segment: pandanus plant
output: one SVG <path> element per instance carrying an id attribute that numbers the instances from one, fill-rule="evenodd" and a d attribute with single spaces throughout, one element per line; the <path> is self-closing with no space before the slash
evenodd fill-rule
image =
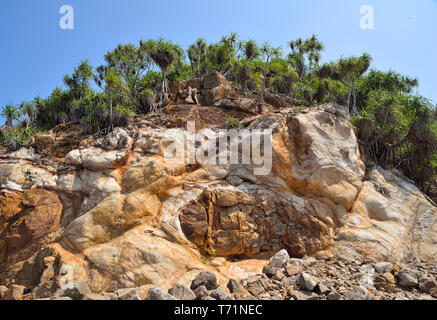
<path id="1" fill-rule="evenodd" d="M 9 105 L 4 106 L 1 114 L 2 116 L 6 117 L 4 126 L 7 128 L 11 128 L 13 125 L 13 121 L 18 119 L 18 109 L 11 104 L 7 104 Z"/>
<path id="2" fill-rule="evenodd" d="M 151 57 L 154 63 L 160 68 L 162 75 L 162 82 L 160 95 L 160 104 L 162 105 L 164 101 L 164 97 L 169 95 L 169 89 L 166 78 L 166 75 L 172 65 L 176 63 L 178 60 L 182 59 L 184 54 L 182 49 L 178 46 L 169 41 L 165 41 L 164 39 L 160 39 L 157 43 L 154 49 L 151 54 Z"/>
<path id="3" fill-rule="evenodd" d="M 282 48 L 280 47 L 274 48 L 267 42 L 263 44 L 261 48 L 261 52 L 265 59 L 264 79 L 263 84 L 263 92 L 265 92 L 267 74 L 269 65 L 271 59 L 274 58 L 281 56 L 282 52 Z"/>

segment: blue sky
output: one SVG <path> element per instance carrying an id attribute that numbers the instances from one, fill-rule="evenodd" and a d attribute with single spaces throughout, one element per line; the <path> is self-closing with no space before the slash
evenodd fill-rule
<path id="1" fill-rule="evenodd" d="M 287 42 L 300 37 L 308 37 L 313 33 L 317 34 L 326 47 L 322 60 L 338 59 L 341 55 L 358 55 L 364 52 L 370 53 L 374 58 L 373 67 L 386 70 L 391 68 L 410 76 L 418 76 L 420 83 L 420 93 L 437 103 L 436 60 L 437 44 L 437 0 L 236 0 L 163 0 L 157 1 L 144 0 L 1 0 L 0 5 L 0 106 L 10 103 L 17 104 L 24 100 L 30 100 L 37 96 L 45 97 L 57 86 L 62 86 L 63 75 L 71 72 L 81 59 L 88 59 L 94 67 L 102 63 L 104 54 L 119 43 L 136 43 L 141 39 L 164 37 L 176 42 L 185 48 L 200 36 L 211 42 L 219 40 L 221 36 L 232 31 L 238 32 L 242 39 L 252 38 L 260 42 L 268 41 L 276 46 L 281 46 L 287 51 Z M 75 30 L 63 30 L 59 28 L 60 7 L 67 4 L 74 8 Z M 375 14 L 375 30 L 364 30 L 360 29 L 361 5 L 373 5 Z"/>

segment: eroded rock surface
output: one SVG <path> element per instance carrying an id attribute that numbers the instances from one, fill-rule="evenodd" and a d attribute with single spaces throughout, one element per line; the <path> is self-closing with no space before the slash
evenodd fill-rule
<path id="1" fill-rule="evenodd" d="M 72 298 L 63 291 L 85 292 L 83 299 L 103 298 L 112 299 L 128 296 L 152 297 L 173 287 L 176 295 L 228 299 L 231 293 L 226 286 L 232 277 L 231 289 L 239 292 L 235 298 L 265 295 L 259 298 L 312 298 L 313 293 L 300 293 L 294 289 L 281 291 L 262 277 L 254 278 L 240 287 L 235 283 L 261 272 L 272 255 L 284 248 L 292 259 L 316 254 L 363 262 L 368 257 L 393 263 L 397 261 L 435 262 L 437 258 L 437 210 L 417 188 L 398 173 L 373 167 L 364 178 L 366 169 L 360 157 L 357 140 L 347 112 L 342 106 L 330 104 L 308 109 L 296 108 L 285 98 L 269 96 L 263 101 L 241 95 L 223 78 L 216 74 L 175 87 L 172 100 L 182 104 L 171 105 L 157 113 L 137 118 L 125 128 L 117 128 L 105 137 L 87 136 L 78 125 L 62 125 L 45 134 L 36 136 L 31 145 L 13 153 L 2 153 L 0 163 L 0 282 L 9 291 L 7 295 L 24 299 L 45 299 L 58 292 L 58 298 Z M 220 128 L 227 128 L 227 115 L 231 115 L 248 129 L 272 130 L 272 153 L 271 172 L 266 175 L 254 174 L 260 164 L 212 164 L 199 161 L 188 165 L 185 153 L 167 162 L 165 151 L 172 142 L 186 150 L 186 121 L 194 121 L 197 132 L 204 132 L 215 138 L 220 136 Z M 217 287 L 212 295 L 187 291 L 193 278 L 203 271 L 217 274 Z M 291 260 L 284 266 L 271 266 L 265 269 L 269 276 L 281 278 L 281 268 L 288 277 L 299 277 L 305 267 Z M 338 296 L 315 277 L 305 273 L 300 282 L 305 283 L 307 290 L 317 288 L 333 299 Z M 257 133 L 252 131 L 241 139 L 230 139 L 239 154 L 252 139 L 269 140 L 267 132 Z M 384 269 L 376 280 L 378 288 L 394 289 L 390 271 Z M 135 288 L 135 294 L 126 293 L 128 288 Z M 351 296 L 363 294 L 357 289 Z M 209 262 L 206 256 L 218 257 Z M 72 281 L 80 283 L 79 291 Z"/>

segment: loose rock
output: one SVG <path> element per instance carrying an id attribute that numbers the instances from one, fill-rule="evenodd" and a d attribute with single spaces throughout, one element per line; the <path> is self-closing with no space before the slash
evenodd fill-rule
<path id="1" fill-rule="evenodd" d="M 317 285 L 319 281 L 318 279 L 312 276 L 305 272 L 302 272 L 300 276 L 299 277 L 299 285 L 305 290 L 309 291 L 313 291 Z"/>
<path id="2" fill-rule="evenodd" d="M 148 290 L 148 293 L 145 299 L 146 300 L 177 300 L 176 298 L 162 290 L 158 288 L 152 288 Z"/>
<path id="3" fill-rule="evenodd" d="M 196 299 L 196 295 L 188 288 L 185 286 L 181 284 L 176 284 L 168 290 L 168 293 L 173 296 L 179 300 L 192 300 Z"/>
<path id="4" fill-rule="evenodd" d="M 215 274 L 211 272 L 207 271 L 203 272 L 202 272 L 193 280 L 190 288 L 193 290 L 199 287 L 200 286 L 205 286 L 207 290 L 212 290 L 216 288 L 217 286 L 217 278 Z"/>

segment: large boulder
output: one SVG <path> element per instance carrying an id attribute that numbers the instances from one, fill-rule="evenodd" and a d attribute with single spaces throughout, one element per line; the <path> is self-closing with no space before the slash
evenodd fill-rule
<path id="1" fill-rule="evenodd" d="M 360 158 L 357 140 L 347 112 L 344 107 L 336 104 L 326 104 L 307 113 L 302 113 L 290 118 L 287 122 L 289 130 L 291 145 L 288 150 L 291 159 L 291 170 L 287 170 L 290 174 L 290 182 L 297 191 L 315 196 L 325 197 L 338 204 L 350 209 L 361 188 L 365 170 L 364 164 Z"/>
<path id="2" fill-rule="evenodd" d="M 119 289 L 150 285 L 161 288 L 166 290 L 177 283 L 188 284 L 189 279 L 193 278 L 196 270 L 208 268 L 203 264 L 198 253 L 192 248 L 173 242 L 173 239 L 161 230 L 145 226 L 140 226 L 126 232 L 110 241 L 90 247 L 83 251 L 91 269 L 90 284 L 91 289 L 96 292 L 111 292 Z"/>
<path id="3" fill-rule="evenodd" d="M 369 173 L 369 181 L 364 182 L 363 187 L 344 226 L 338 232 L 337 252 L 340 256 L 351 257 L 366 257 L 370 256 L 378 260 L 395 262 L 403 260 L 436 261 L 437 257 L 436 233 L 437 227 L 437 210 L 414 185 L 395 171 L 390 172 L 377 167 Z"/>
<path id="4" fill-rule="evenodd" d="M 216 72 L 212 72 L 203 78 L 203 88 L 206 89 L 212 89 L 221 86 L 229 86 L 229 83 L 220 73 Z"/>

